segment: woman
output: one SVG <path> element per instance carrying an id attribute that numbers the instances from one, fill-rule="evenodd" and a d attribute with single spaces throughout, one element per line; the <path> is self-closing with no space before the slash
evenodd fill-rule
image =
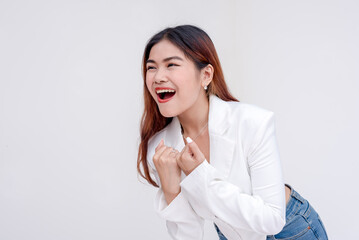
<path id="1" fill-rule="evenodd" d="M 204 220 L 213 221 L 220 239 L 326 239 L 325 231 L 318 216 L 305 199 L 288 186 L 284 186 L 275 133 L 274 116 L 272 112 L 253 105 L 242 103 L 232 96 L 227 88 L 217 54 L 211 39 L 203 30 L 191 25 L 184 25 L 165 29 L 152 37 L 145 48 L 143 59 L 144 93 L 145 107 L 141 123 L 141 140 L 138 156 L 138 171 L 149 183 L 159 188 L 156 198 L 155 207 L 160 216 L 166 219 L 168 232 L 173 239 L 203 239 Z"/>

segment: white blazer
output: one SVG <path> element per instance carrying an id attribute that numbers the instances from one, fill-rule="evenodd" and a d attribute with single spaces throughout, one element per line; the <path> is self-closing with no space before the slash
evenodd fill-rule
<path id="1" fill-rule="evenodd" d="M 185 240 L 190 239 L 203 239 L 204 220 L 209 220 L 214 222 L 228 240 L 265 240 L 267 235 L 275 234 L 281 231 L 285 224 L 285 194 L 280 161 L 275 132 L 274 113 L 256 106 L 240 102 L 226 102 L 211 94 L 209 102 L 209 120 L 208 125 L 210 141 L 210 164 L 205 160 L 187 176 L 182 172 L 181 192 L 168 206 L 160 186 L 155 201 L 155 208 L 158 214 L 166 220 L 168 232 L 173 239 Z M 147 159 L 151 172 L 154 176 L 158 185 L 161 185 L 152 159 L 156 148 L 162 138 L 165 144 L 181 151 L 185 145 L 182 138 L 180 123 L 176 116 L 170 124 L 151 138 L 149 142 Z"/>

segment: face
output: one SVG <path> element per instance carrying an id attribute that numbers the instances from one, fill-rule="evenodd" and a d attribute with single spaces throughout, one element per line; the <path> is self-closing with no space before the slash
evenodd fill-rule
<path id="1" fill-rule="evenodd" d="M 201 71 L 197 69 L 193 61 L 187 58 L 179 48 L 167 40 L 163 40 L 152 46 L 146 66 L 146 85 L 149 91 L 156 102 L 162 115 L 166 117 L 173 117 L 181 114 L 193 106 L 201 94 L 205 94 L 201 82 Z"/>

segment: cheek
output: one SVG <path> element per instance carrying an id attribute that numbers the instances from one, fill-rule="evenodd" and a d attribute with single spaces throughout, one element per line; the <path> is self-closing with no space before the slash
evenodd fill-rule
<path id="1" fill-rule="evenodd" d="M 149 90 L 150 95 L 155 99 L 157 98 L 157 96 L 152 87 L 153 83 L 153 78 L 151 78 L 147 73 L 145 82 L 148 92 Z"/>
<path id="2" fill-rule="evenodd" d="M 185 79 L 185 81 L 182 81 L 181 84 L 182 88 L 185 89 L 185 94 L 192 94 L 198 92 L 198 90 L 201 86 L 200 85 L 200 79 L 194 74 L 188 74 L 182 79 Z"/>
<path id="3" fill-rule="evenodd" d="M 145 82 L 147 89 L 151 92 L 152 81 L 151 78 L 146 75 L 146 79 Z"/>

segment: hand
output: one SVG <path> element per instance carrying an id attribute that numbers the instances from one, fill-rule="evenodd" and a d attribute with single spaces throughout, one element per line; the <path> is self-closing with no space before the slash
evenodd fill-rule
<path id="1" fill-rule="evenodd" d="M 183 149 L 177 156 L 177 163 L 178 165 L 186 175 L 188 175 L 198 166 L 205 160 L 205 156 L 204 155 L 200 150 L 197 144 L 189 138 L 190 142 L 188 140 L 186 145 Z"/>
<path id="2" fill-rule="evenodd" d="M 178 151 L 172 148 L 164 145 L 163 138 L 157 147 L 156 147 L 154 156 L 153 157 L 153 161 L 159 176 L 160 177 L 161 187 L 165 195 L 166 200 L 168 205 L 181 191 L 180 185 L 181 179 L 181 170 L 177 164 L 177 156 L 179 153 Z"/>

